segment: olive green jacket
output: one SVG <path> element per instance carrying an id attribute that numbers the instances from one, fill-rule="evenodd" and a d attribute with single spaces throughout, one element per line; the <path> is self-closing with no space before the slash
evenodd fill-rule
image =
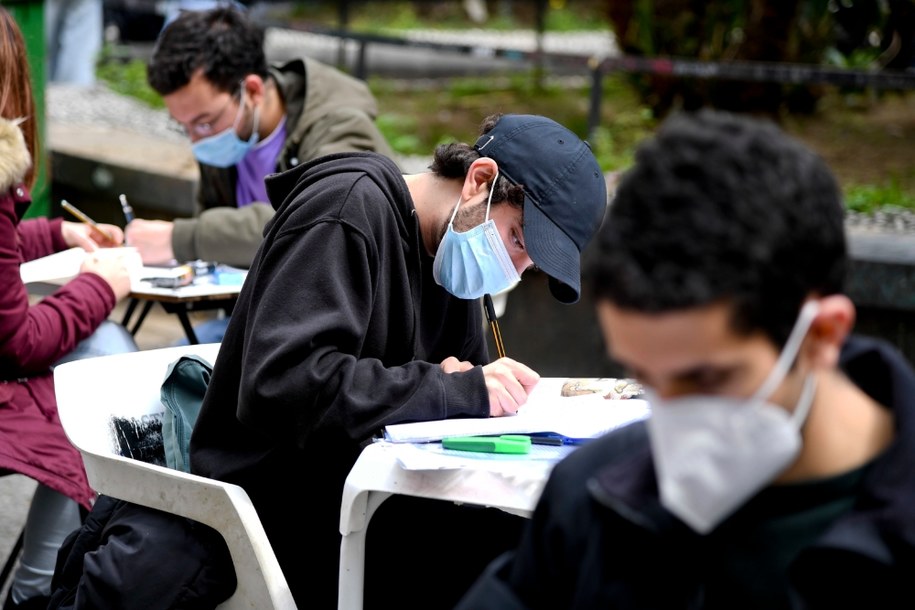
<path id="1" fill-rule="evenodd" d="M 377 113 L 377 103 L 365 83 L 317 61 L 305 57 L 270 67 L 270 75 L 276 82 L 286 107 L 286 138 L 284 147 L 276 162 L 276 171 L 281 172 L 324 155 L 352 151 L 375 151 L 392 158 L 394 153 L 374 123 Z M 237 171 L 235 167 L 221 168 L 200 164 L 200 181 L 198 187 L 198 214 L 193 218 L 175 219 L 172 241 L 175 258 L 180 261 L 202 259 L 248 268 L 262 239 L 264 226 L 275 212 L 269 202 L 258 202 L 239 208 L 235 198 Z"/>

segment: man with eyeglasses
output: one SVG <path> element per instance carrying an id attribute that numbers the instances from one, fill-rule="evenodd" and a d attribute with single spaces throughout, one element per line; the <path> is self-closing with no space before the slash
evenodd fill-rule
<path id="1" fill-rule="evenodd" d="M 197 216 L 172 221 L 134 220 L 126 229 L 126 242 L 138 248 L 145 263 L 204 259 L 248 268 L 262 237 L 264 227 L 274 212 L 268 201 L 263 177 L 283 171 L 330 153 L 372 151 L 391 157 L 393 152 L 374 123 L 378 104 L 364 83 L 308 57 L 269 67 L 264 53 L 264 31 L 232 7 L 204 11 L 185 11 L 163 30 L 148 68 L 148 82 L 161 95 L 172 117 L 187 132 L 200 167 Z"/>

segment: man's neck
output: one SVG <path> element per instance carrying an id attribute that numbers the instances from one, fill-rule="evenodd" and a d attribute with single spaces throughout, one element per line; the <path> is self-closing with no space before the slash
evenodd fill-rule
<path id="1" fill-rule="evenodd" d="M 284 101 L 279 93 L 276 83 L 272 77 L 268 76 L 264 81 L 264 99 L 262 108 L 260 114 L 260 122 L 258 127 L 259 139 L 262 141 L 274 132 L 285 115 L 285 105 Z"/>
<path id="2" fill-rule="evenodd" d="M 798 460 L 778 478 L 778 482 L 796 482 L 834 476 L 865 465 L 884 451 L 894 438 L 894 420 L 892 412 L 872 399 L 839 371 L 835 370 L 819 373 L 817 394 L 803 430 L 803 446 Z"/>

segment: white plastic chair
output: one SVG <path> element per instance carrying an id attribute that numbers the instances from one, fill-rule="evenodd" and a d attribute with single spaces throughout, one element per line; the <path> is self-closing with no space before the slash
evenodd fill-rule
<path id="1" fill-rule="evenodd" d="M 61 422 L 70 441 L 81 452 L 90 485 L 99 493 L 189 518 L 212 527 L 224 537 L 231 554 L 237 578 L 237 588 L 232 597 L 218 607 L 222 610 L 249 609 L 295 609 L 295 604 L 284 576 L 253 505 L 244 489 L 238 486 L 119 456 L 110 426 L 112 416 L 135 418 L 165 411 L 160 399 L 160 390 L 168 365 L 184 354 L 196 354 L 214 364 L 220 344 L 205 344 L 143 351 L 79 360 L 59 365 L 54 372 L 57 401 Z"/>

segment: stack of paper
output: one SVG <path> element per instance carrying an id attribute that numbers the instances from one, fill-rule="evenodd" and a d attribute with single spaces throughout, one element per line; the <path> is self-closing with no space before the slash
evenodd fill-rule
<path id="1" fill-rule="evenodd" d="M 647 417 L 649 413 L 648 402 L 639 399 L 611 400 L 595 394 L 570 397 L 562 397 L 559 390 L 567 378 L 542 378 L 516 415 L 491 418 L 460 418 L 390 425 L 385 428 L 385 440 L 398 443 L 416 443 L 437 441 L 449 436 L 545 433 L 553 433 L 574 440 L 594 438 L 621 426 Z"/>

